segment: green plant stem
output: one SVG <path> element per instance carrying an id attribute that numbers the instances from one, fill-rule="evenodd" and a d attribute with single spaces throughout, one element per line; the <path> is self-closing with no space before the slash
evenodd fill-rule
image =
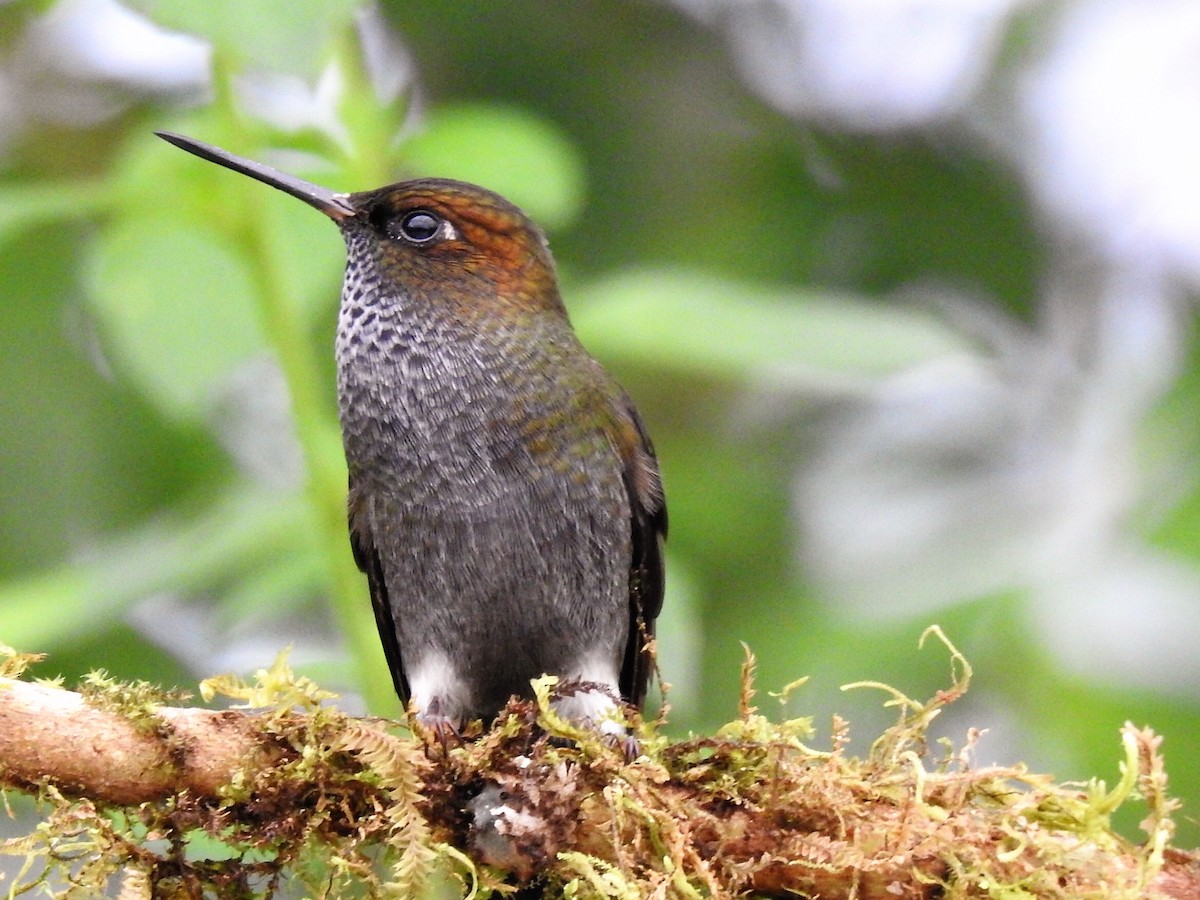
<path id="1" fill-rule="evenodd" d="M 386 671 L 364 579 L 353 562 L 348 540 L 345 507 L 347 475 L 332 414 L 332 397 L 326 395 L 301 317 L 289 300 L 279 268 L 281 263 L 271 245 L 268 218 L 252 215 L 247 218 L 247 240 L 259 286 L 260 306 L 265 328 L 288 385 L 292 414 L 306 469 L 306 489 L 320 546 L 325 554 L 331 605 L 356 667 L 356 680 L 369 709 L 378 714 L 395 714 L 399 707 Z"/>
<path id="2" fill-rule="evenodd" d="M 394 716 L 402 712 L 386 667 L 368 597 L 366 581 L 353 562 L 349 544 L 346 515 L 347 476 L 331 391 L 326 389 L 304 325 L 307 318 L 299 313 L 287 292 L 282 268 L 285 264 L 272 241 L 272 219 L 247 206 L 240 218 L 242 244 L 248 248 L 250 269 L 256 282 L 262 324 L 288 386 L 293 422 L 305 465 L 305 493 L 312 520 L 310 525 L 323 554 L 329 598 L 334 617 L 346 641 L 359 690 L 368 708 L 375 714 Z M 217 52 L 214 56 L 214 108 L 221 110 L 231 124 L 240 121 L 230 74 L 236 70 Z"/>

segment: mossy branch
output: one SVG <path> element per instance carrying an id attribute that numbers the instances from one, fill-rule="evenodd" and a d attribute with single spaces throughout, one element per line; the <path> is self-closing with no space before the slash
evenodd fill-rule
<path id="1" fill-rule="evenodd" d="M 329 696 L 289 670 L 283 657 L 249 684 L 223 677 L 202 686 L 259 709 L 217 711 L 171 706 L 146 685 L 120 685 L 96 675 L 78 693 L 18 680 L 19 657 L 0 665 L 0 784 L 38 795 L 48 816 L 34 832 L 0 847 L 28 859 L 16 891 L 32 886 L 111 893 L 116 883 L 122 897 L 269 895 L 282 881 L 305 883 L 313 896 L 414 896 L 450 881 L 477 897 L 511 894 L 515 889 L 580 898 L 803 896 L 827 898 L 1042 897 L 1200 897 L 1200 857 L 1170 848 L 1174 802 L 1168 798 L 1158 736 L 1128 725 L 1122 730 L 1123 778 L 1111 791 L 1101 781 L 1061 786 L 1021 768 L 972 767 L 973 734 L 961 749 L 932 762 L 924 741 L 928 721 L 965 690 L 970 668 L 951 646 L 957 674 L 953 686 L 925 704 L 885 687 L 900 715 L 863 760 L 844 754 L 846 724 L 838 723 L 831 752 L 809 749 L 809 721 L 772 722 L 756 711 L 748 656 L 740 717 L 711 736 L 670 743 L 645 725 L 639 731 L 644 755 L 629 763 L 621 749 L 563 722 L 553 713 L 554 679 L 537 681 L 535 701 L 514 701 L 489 731 L 453 747 L 398 732 L 396 723 L 350 718 L 327 704 Z M 1108 818 L 1116 807 L 1138 796 L 1147 806 L 1145 843 L 1134 844 L 1113 833 Z"/>
<path id="2" fill-rule="evenodd" d="M 121 706 L 119 695 L 112 706 L 92 705 L 84 694 L 0 677 L 0 770 L 7 785 L 35 789 L 45 781 L 63 792 L 114 805 L 132 805 L 163 800 L 183 790 L 198 797 L 214 797 L 242 771 L 266 768 L 281 757 L 278 749 L 271 747 L 255 718 L 243 712 L 164 707 L 140 714 Z"/>

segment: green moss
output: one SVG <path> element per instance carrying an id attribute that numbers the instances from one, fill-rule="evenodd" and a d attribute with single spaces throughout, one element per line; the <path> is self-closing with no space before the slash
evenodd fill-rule
<path id="1" fill-rule="evenodd" d="M 883 684 L 853 686 L 883 690 L 898 716 L 862 759 L 844 754 L 849 725 L 837 721 L 830 751 L 811 750 L 812 723 L 804 717 L 775 722 L 754 707 L 753 658 L 746 654 L 739 717 L 711 735 L 670 742 L 629 713 L 643 754 L 636 760 L 595 731 L 564 721 L 552 705 L 557 691 L 568 690 L 551 678 L 537 680 L 533 701 L 513 701 L 494 725 L 459 743 L 406 733 L 393 723 L 350 718 L 329 704 L 332 696 L 288 670 L 285 654 L 248 684 L 229 677 L 207 681 L 201 691 L 210 698 L 219 693 L 258 708 L 263 739 L 279 750 L 275 765 L 241 773 L 218 799 L 181 796 L 128 809 L 104 808 L 45 787 L 39 799 L 47 816 L 33 833 L 3 846 L 27 862 L 15 884 L 61 896 L 122 886 L 123 896 L 265 897 L 282 883 L 299 884 L 314 897 L 504 896 L 522 881 L 552 897 L 595 898 L 746 896 L 887 896 L 890 888 L 954 898 L 1143 897 L 1164 860 L 1174 826 L 1157 736 L 1126 726 L 1121 781 L 1110 790 L 1100 781 L 1060 786 L 1019 766 L 976 768 L 971 761 L 976 732 L 960 747 L 927 753 L 927 725 L 970 684 L 970 667 L 939 631 L 930 630 L 950 652 L 952 685 L 927 701 L 916 701 Z M 146 685 L 117 685 L 99 674 L 88 680 L 89 699 L 135 721 L 152 721 L 158 696 Z M 1114 833 L 1108 820 L 1116 809 L 1139 798 L 1147 803 L 1146 845 L 1134 846 Z M 507 810 L 488 825 L 492 805 Z"/>

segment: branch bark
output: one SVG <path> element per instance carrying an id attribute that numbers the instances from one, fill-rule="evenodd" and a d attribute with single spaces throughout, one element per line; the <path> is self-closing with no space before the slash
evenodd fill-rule
<path id="1" fill-rule="evenodd" d="M 200 797 L 214 797 L 239 771 L 270 766 L 280 755 L 253 717 L 241 712 L 169 707 L 157 708 L 152 716 L 137 721 L 112 709 L 89 705 L 80 693 L 0 677 L 0 776 L 10 785 L 31 787 L 48 782 L 66 793 L 118 805 L 132 805 L 161 799 L 185 790 Z"/>

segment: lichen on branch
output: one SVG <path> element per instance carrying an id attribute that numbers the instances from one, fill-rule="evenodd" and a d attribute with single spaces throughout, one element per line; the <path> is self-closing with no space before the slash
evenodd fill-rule
<path id="1" fill-rule="evenodd" d="M 517 885 L 552 896 L 583 898 L 786 896 L 877 898 L 990 897 L 1200 897 L 1200 861 L 1171 847 L 1173 802 L 1167 793 L 1159 736 L 1128 725 L 1122 730 L 1122 778 L 1111 790 L 1099 781 L 1061 786 L 1020 766 L 976 768 L 971 760 L 975 734 L 934 760 L 925 745 L 928 723 L 967 689 L 971 668 L 939 631 L 931 628 L 951 654 L 952 684 L 929 701 L 919 702 L 883 684 L 856 685 L 884 690 L 899 716 L 862 759 L 846 754 L 848 724 L 837 719 L 830 751 L 813 749 L 810 720 L 773 721 L 754 707 L 753 659 L 747 651 L 739 716 L 714 734 L 670 742 L 651 724 L 633 722 L 643 754 L 633 761 L 609 740 L 564 721 L 554 711 L 555 679 L 535 681 L 535 700 L 512 701 L 493 725 L 450 743 L 408 731 L 405 724 L 348 717 L 331 704 L 332 696 L 290 670 L 283 655 L 248 683 L 228 676 L 206 682 L 201 690 L 254 708 L 217 711 L 164 705 L 152 689 L 93 676 L 79 693 L 19 680 L 25 658 L 0 649 L 0 784 L 37 796 L 46 818 L 33 832 L 0 847 L 27 860 L 13 893 L 26 888 L 139 897 L 177 896 L 266 897 L 281 883 L 303 883 L 310 896 L 420 896 L 433 889 L 482 898 L 511 894 Z M 1139 798 L 1146 804 L 1145 843 L 1135 844 L 1114 833 L 1108 820 L 1117 807 Z"/>

